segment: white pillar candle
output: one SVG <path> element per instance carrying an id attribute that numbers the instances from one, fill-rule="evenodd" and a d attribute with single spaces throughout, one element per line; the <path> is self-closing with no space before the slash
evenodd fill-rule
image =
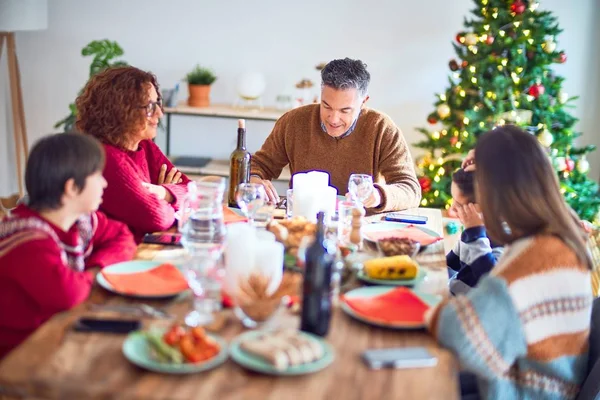
<path id="1" fill-rule="evenodd" d="M 308 181 L 309 179 L 306 173 L 297 173 L 292 176 L 292 185 L 294 189 L 297 188 L 301 188 L 309 186 L 308 185 Z"/>
<path id="2" fill-rule="evenodd" d="M 321 190 L 320 197 L 320 207 L 319 211 L 325 212 L 325 216 L 326 224 L 330 220 L 331 216 L 335 214 L 337 198 L 337 189 L 333 187 L 329 186 Z"/>
<path id="3" fill-rule="evenodd" d="M 244 223 L 236 223 L 228 225 L 228 230 L 227 241 L 224 252 L 225 258 L 225 271 L 224 288 L 227 293 L 234 294 L 239 282 L 238 279 L 248 274 L 254 266 L 257 239 L 256 234 L 256 229 L 251 225 Z"/>
<path id="4" fill-rule="evenodd" d="M 316 189 L 319 190 L 323 189 L 329 186 L 329 175 L 327 172 L 319 171 L 311 171 L 306 175 L 308 175 L 311 181 Z"/>
<path id="5" fill-rule="evenodd" d="M 293 204 L 293 216 L 300 216 L 304 217 L 310 221 L 315 222 L 317 213 L 322 209 L 322 193 L 328 189 L 329 176 L 328 173 L 320 171 L 311 171 L 307 173 L 298 173 L 293 176 L 294 201 Z"/>
<path id="6" fill-rule="evenodd" d="M 258 272 L 263 276 L 268 277 L 270 280 L 267 289 L 267 295 L 272 295 L 278 289 L 282 279 L 284 256 L 284 247 L 282 243 L 265 240 L 258 240 L 256 249 L 254 271 Z"/>

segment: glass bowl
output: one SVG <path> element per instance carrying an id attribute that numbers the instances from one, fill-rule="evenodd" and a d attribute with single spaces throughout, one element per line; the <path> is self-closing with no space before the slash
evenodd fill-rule
<path id="1" fill-rule="evenodd" d="M 412 258 L 416 256 L 419 251 L 421 247 L 420 243 L 414 240 L 406 238 L 385 238 L 377 241 L 377 248 L 383 255 L 388 256 L 408 255 Z"/>
<path id="2" fill-rule="evenodd" d="M 277 312 L 281 307 L 283 303 L 281 298 L 276 299 L 254 300 L 246 303 L 238 304 L 234 307 L 234 313 L 246 328 L 254 329 L 267 323 L 277 314 Z"/>

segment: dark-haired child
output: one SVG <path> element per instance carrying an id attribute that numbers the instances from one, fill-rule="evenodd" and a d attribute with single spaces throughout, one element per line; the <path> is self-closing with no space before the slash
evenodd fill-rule
<path id="1" fill-rule="evenodd" d="M 503 247 L 494 245 L 487 236 L 484 223 L 475 201 L 474 190 L 474 172 L 459 169 L 452 176 L 451 192 L 453 199 L 452 209 L 457 215 L 464 227 L 460 240 L 451 251 L 447 254 L 446 258 L 450 276 L 449 286 L 451 293 L 455 294 L 467 292 L 472 287 L 476 285 L 480 278 L 491 271 L 503 251 Z"/>
<path id="2" fill-rule="evenodd" d="M 0 359 L 29 336 L 37 328 L 56 313 L 69 309 L 82 302 L 88 297 L 94 277 L 88 267 L 101 267 L 132 258 L 136 249 L 132 234 L 123 223 L 110 220 L 103 214 L 96 211 L 101 202 L 106 182 L 102 175 L 104 164 L 104 153 L 100 144 L 90 136 L 68 133 L 47 136 L 36 143 L 32 150 L 27 164 L 25 181 L 28 194 L 28 202 L 19 206 L 0 222 Z"/>

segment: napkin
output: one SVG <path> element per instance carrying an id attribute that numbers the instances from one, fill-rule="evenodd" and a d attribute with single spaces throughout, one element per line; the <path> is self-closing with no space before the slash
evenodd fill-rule
<path id="1" fill-rule="evenodd" d="M 240 215 L 228 207 L 227 206 L 223 206 L 224 223 L 226 224 L 240 222 L 247 222 L 248 218 L 244 216 Z"/>
<path id="2" fill-rule="evenodd" d="M 146 271 L 131 273 L 110 273 L 103 269 L 101 272 L 103 276 L 115 290 L 122 293 L 149 296 L 156 296 L 176 294 L 187 289 L 188 285 L 187 281 L 178 268 L 173 265 L 168 263 L 164 263 Z"/>
<path id="3" fill-rule="evenodd" d="M 376 241 L 387 238 L 407 238 L 419 242 L 423 247 L 434 243 L 443 239 L 440 237 L 434 236 L 412 225 L 406 227 L 393 230 L 378 232 L 366 232 L 365 235 L 369 240 Z"/>
<path id="4" fill-rule="evenodd" d="M 409 289 L 404 287 L 399 287 L 384 294 L 372 297 L 344 297 L 345 303 L 353 309 L 357 314 L 371 320 L 392 323 L 399 323 L 420 324 L 424 323 L 424 316 L 429 307 L 428 305 Z"/>

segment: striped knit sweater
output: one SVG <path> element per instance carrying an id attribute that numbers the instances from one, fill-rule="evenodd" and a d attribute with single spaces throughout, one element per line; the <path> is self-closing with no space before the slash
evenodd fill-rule
<path id="1" fill-rule="evenodd" d="M 454 249 L 447 254 L 446 259 L 450 277 L 449 286 L 451 294 L 467 293 L 470 288 L 474 287 L 483 276 L 489 273 L 496 264 L 503 252 L 504 248 L 492 243 L 486 234 L 486 230 L 484 226 L 476 226 L 464 230 L 459 241 L 455 245 Z"/>
<path id="2" fill-rule="evenodd" d="M 518 240 L 509 247 L 490 274 L 482 279 L 468 294 L 447 299 L 429 314 L 429 328 L 438 341 L 457 355 L 463 368 L 477 375 L 480 394 L 486 399 L 574 399 L 587 372 L 588 344 L 592 299 L 590 273 L 578 260 L 575 253 L 558 238 L 546 234 Z"/>

